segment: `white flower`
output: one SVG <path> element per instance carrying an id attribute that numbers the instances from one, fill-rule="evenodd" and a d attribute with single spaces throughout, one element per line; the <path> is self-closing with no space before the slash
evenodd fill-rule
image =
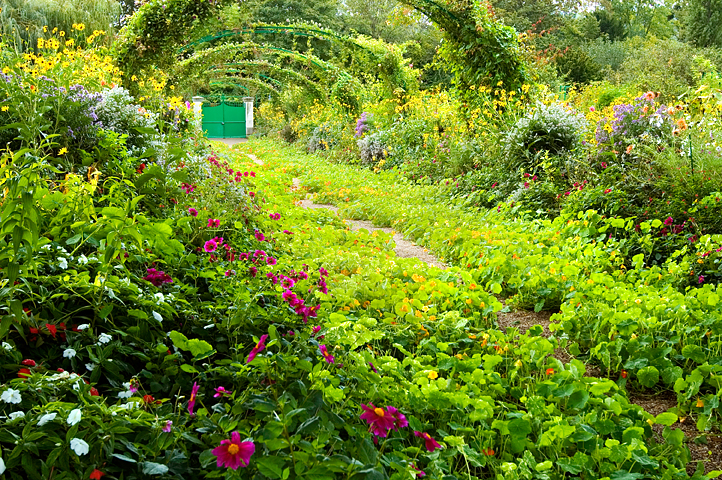
<path id="1" fill-rule="evenodd" d="M 108 343 L 112 340 L 112 336 L 105 333 L 101 333 L 98 340 L 99 343 L 104 344 Z"/>
<path id="2" fill-rule="evenodd" d="M 156 299 L 156 303 L 159 304 L 161 303 L 159 302 L 164 302 L 165 300 L 165 298 L 162 292 L 157 292 L 154 296 Z"/>
<path id="3" fill-rule="evenodd" d="M 68 267 L 67 259 L 63 258 L 65 257 L 61 257 L 57 260 L 59 261 L 58 266 L 63 269 L 67 269 Z"/>
<path id="4" fill-rule="evenodd" d="M 87 454 L 89 451 L 89 445 L 83 439 L 73 438 L 70 442 L 70 448 L 79 456 Z"/>
<path id="5" fill-rule="evenodd" d="M 0 397 L 0 399 L 6 403 L 10 403 L 15 404 L 21 403 L 22 400 L 21 395 L 19 390 L 15 390 L 11 388 L 6 389 Z"/>
<path id="6" fill-rule="evenodd" d="M 92 363 L 89 363 L 85 364 L 86 369 L 90 371 L 93 371 L 96 366 L 96 364 Z"/>
<path id="7" fill-rule="evenodd" d="M 152 314 L 155 319 L 159 322 L 162 322 L 163 318 L 162 317 L 160 314 L 154 311 L 152 311 Z"/>
<path id="8" fill-rule="evenodd" d="M 89 328 L 89 324 L 82 324 L 77 326 L 77 330 L 82 331 L 88 328 Z"/>
<path id="9" fill-rule="evenodd" d="M 117 394 L 118 398 L 125 399 L 132 397 L 133 393 L 129 390 L 124 391 L 120 392 Z"/>
<path id="10" fill-rule="evenodd" d="M 18 419 L 16 418 L 21 418 L 25 416 L 25 413 L 22 411 L 16 411 L 18 412 L 13 412 L 8 415 L 11 420 Z"/>
<path id="11" fill-rule="evenodd" d="M 80 422 L 80 421 L 82 417 L 82 411 L 79 409 L 73 409 L 68 416 L 67 421 L 68 424 L 72 426 Z"/>
<path id="12" fill-rule="evenodd" d="M 87 257 L 83 254 L 82 253 L 80 257 L 78 257 L 78 263 L 82 265 L 84 265 L 88 263 L 88 261 Z"/>
<path id="13" fill-rule="evenodd" d="M 76 352 L 75 350 L 71 348 L 68 348 L 64 350 L 63 355 L 64 358 L 68 358 L 68 359 L 72 358 L 76 356 Z"/>
<path id="14" fill-rule="evenodd" d="M 2 342 L 2 346 L 6 351 L 10 351 L 14 348 L 10 344 L 6 342 Z"/>
<path id="15" fill-rule="evenodd" d="M 51 249 L 51 245 L 50 244 L 46 244 L 40 247 L 43 250 L 49 250 Z"/>
<path id="16" fill-rule="evenodd" d="M 4 462 L 2 458 L 0 458 L 0 475 L 4 473 L 6 469 L 5 463 Z"/>
<path id="17" fill-rule="evenodd" d="M 56 417 L 58 413 L 50 413 L 44 415 L 40 418 L 38 422 L 38 426 L 42 426 L 49 422 L 53 421 Z"/>

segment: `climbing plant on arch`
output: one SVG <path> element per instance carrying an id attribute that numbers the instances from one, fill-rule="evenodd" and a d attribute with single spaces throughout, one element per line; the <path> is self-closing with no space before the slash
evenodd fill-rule
<path id="1" fill-rule="evenodd" d="M 443 30 L 444 42 L 440 52 L 453 76 L 454 84 L 462 96 L 471 102 L 470 87 L 481 85 L 493 86 L 501 82 L 507 90 L 518 90 L 526 80 L 527 74 L 521 59 L 518 37 L 512 28 L 501 25 L 495 18 L 489 3 L 485 0 L 401 0 L 406 4 L 422 12 Z M 193 27 L 217 14 L 223 5 L 234 0 L 211 0 L 207 3 L 194 0 L 151 0 L 139 9 L 122 31 L 116 47 L 116 56 L 119 64 L 128 77 L 150 65 L 166 66 L 173 63 L 178 49 L 184 45 Z"/>

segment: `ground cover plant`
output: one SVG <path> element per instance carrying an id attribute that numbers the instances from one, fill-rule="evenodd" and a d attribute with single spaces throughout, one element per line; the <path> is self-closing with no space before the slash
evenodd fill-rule
<path id="1" fill-rule="evenodd" d="M 607 39 L 642 31 L 665 35 L 662 16 L 635 11 L 625 28 L 596 11 L 560 29 L 558 5 L 545 28 L 522 37 L 498 20 L 496 5 L 512 20 L 526 13 L 503 2 L 406 2 L 426 17 L 398 10 L 406 25 L 435 23 L 444 41 L 422 71 L 410 61 L 419 45 L 341 34 L 308 23 L 256 24 L 241 7 L 223 1 L 151 0 L 140 4 L 111 49 L 103 48 L 104 32 L 76 22 L 61 30 L 30 24 L 23 53 L 1 42 L 0 111 L 0 348 L 0 476 L 6 479 L 165 478 L 533 479 L 585 478 L 608 480 L 715 478 L 713 448 L 695 464 L 690 447 L 719 441 L 722 242 L 720 219 L 719 79 L 713 74 L 715 51 L 634 39 L 603 54 Z M 228 149 L 205 139 L 188 99 L 199 86 L 210 93 L 212 79 L 261 98 L 259 128 L 269 138 Z M 341 216 L 390 226 L 433 251 L 450 268 L 442 269 L 396 255 L 391 234 L 352 230 L 334 213 L 300 207 L 305 195 L 340 206 Z M 501 316 L 516 308 L 550 312 L 552 321 L 527 328 L 504 326 Z M 653 415 L 634 402 L 633 393 L 674 395 L 677 404 Z M 598 42 L 540 49 L 550 37 L 566 42 L 581 36 Z M 424 72 L 446 71 L 436 91 L 423 88 Z M 265 36 L 271 32 L 309 37 L 306 46 Z M 606 76 L 606 82 L 572 89 L 562 81 L 585 82 Z M 643 46 L 646 58 L 628 53 Z"/>

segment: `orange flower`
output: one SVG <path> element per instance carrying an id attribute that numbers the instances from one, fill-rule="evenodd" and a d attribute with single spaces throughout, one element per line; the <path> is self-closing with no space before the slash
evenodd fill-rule
<path id="1" fill-rule="evenodd" d="M 696 407 L 699 408 L 703 408 L 704 406 L 704 401 L 702 399 L 698 399 L 696 403 Z"/>
<path id="2" fill-rule="evenodd" d="M 644 98 L 646 99 L 653 100 L 656 96 L 655 92 L 649 91 L 644 94 Z"/>
<path id="3" fill-rule="evenodd" d="M 687 123 L 686 122 L 683 118 L 680 118 L 676 123 L 677 126 L 680 131 L 686 130 L 688 127 Z"/>
<path id="4" fill-rule="evenodd" d="M 546 371 L 546 375 L 549 375 L 554 374 L 554 369 L 552 368 L 548 368 Z"/>
<path id="5" fill-rule="evenodd" d="M 630 154 L 634 147 L 634 145 L 629 145 L 626 150 L 626 153 L 629 154 Z"/>

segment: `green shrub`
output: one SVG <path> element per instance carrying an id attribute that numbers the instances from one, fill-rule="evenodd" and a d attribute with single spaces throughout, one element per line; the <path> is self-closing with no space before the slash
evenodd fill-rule
<path id="1" fill-rule="evenodd" d="M 565 156 L 579 147 L 587 125 L 586 119 L 580 114 L 563 105 L 556 103 L 548 106 L 538 102 L 534 109 L 515 124 L 503 140 L 503 156 L 506 167 L 510 170 L 526 173 L 537 173 L 542 163 L 541 159 L 545 156 L 551 157 L 553 161 L 560 169 L 564 168 Z"/>

